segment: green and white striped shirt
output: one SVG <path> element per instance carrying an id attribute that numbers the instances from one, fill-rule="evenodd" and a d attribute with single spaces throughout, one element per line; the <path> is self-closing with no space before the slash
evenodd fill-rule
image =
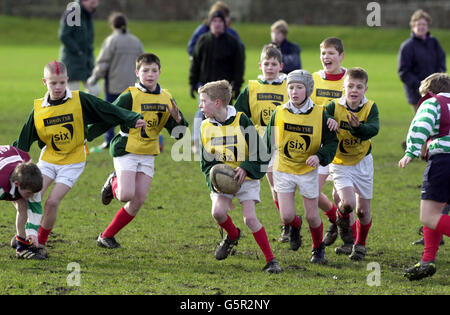
<path id="1" fill-rule="evenodd" d="M 441 113 L 441 108 L 439 103 L 434 97 L 428 99 L 421 104 L 411 124 L 407 138 L 407 147 L 405 154 L 413 159 L 420 156 L 422 144 L 423 145 L 429 137 L 436 136 L 439 132 Z M 446 153 L 450 154 L 450 134 L 433 140 L 430 144 L 428 156 L 430 157 L 437 154 Z M 450 93 L 440 93 L 438 94 L 450 98 Z M 446 104 L 448 105 L 450 111 L 450 104 Z"/>

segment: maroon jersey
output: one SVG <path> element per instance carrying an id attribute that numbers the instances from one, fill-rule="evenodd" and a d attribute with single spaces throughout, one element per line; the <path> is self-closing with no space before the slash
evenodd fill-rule
<path id="1" fill-rule="evenodd" d="M 15 191 L 11 193 L 12 186 L 11 184 L 10 177 L 16 166 L 21 162 L 30 160 L 30 156 L 25 152 L 12 146 L 4 145 L 0 147 L 0 200 L 6 200 L 10 201 L 19 199 L 20 195 Z"/>

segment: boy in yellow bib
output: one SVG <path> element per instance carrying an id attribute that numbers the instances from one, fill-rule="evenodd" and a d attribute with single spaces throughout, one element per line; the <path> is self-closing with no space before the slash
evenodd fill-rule
<path id="1" fill-rule="evenodd" d="M 114 104 L 120 107 L 142 115 L 146 123 L 142 129 L 131 129 L 124 125 L 120 125 L 120 133 L 115 136 L 111 142 L 110 152 L 113 157 L 115 172 L 110 174 L 102 189 L 102 203 L 108 205 L 114 198 L 126 203 L 119 210 L 110 224 L 98 237 L 97 242 L 98 246 L 111 249 L 120 247 L 119 243 L 115 240 L 115 236 L 119 231 L 133 220 L 146 200 L 147 194 L 150 188 L 154 174 L 154 157 L 160 154 L 159 137 L 161 130 L 165 128 L 178 139 L 183 137 L 188 125 L 170 93 L 159 85 L 158 81 L 161 74 L 161 65 L 160 60 L 156 55 L 149 53 L 140 55 L 136 61 L 136 76 L 140 81 L 126 90 L 115 100 Z M 101 125 L 94 126 L 88 131 L 95 137 L 109 129 L 112 126 L 106 123 Z"/>
<path id="2" fill-rule="evenodd" d="M 211 192 L 212 208 L 212 214 L 217 224 L 227 232 L 227 236 L 216 249 L 215 256 L 218 261 L 227 258 L 233 247 L 237 245 L 241 234 L 240 229 L 236 227 L 227 212 L 232 206 L 232 201 L 235 196 L 242 205 L 244 221 L 252 233 L 254 238 L 264 255 L 267 263 L 263 270 L 270 273 L 276 273 L 281 272 L 281 268 L 271 249 L 264 226 L 259 221 L 256 215 L 255 204 L 260 202 L 259 194 L 260 190 L 259 179 L 264 176 L 268 161 L 260 160 L 261 153 L 265 154 L 266 149 L 253 124 L 245 114 L 228 105 L 231 99 L 232 88 L 227 80 L 209 82 L 199 89 L 200 102 L 199 106 L 205 118 L 201 126 L 201 134 L 202 154 L 201 167 Z M 236 169 L 235 180 L 242 186 L 235 195 L 223 194 L 213 186 L 209 177 L 210 170 L 215 164 L 224 163 Z"/>
<path id="3" fill-rule="evenodd" d="M 241 92 L 234 105 L 237 111 L 245 113 L 252 121 L 261 136 L 265 133 L 268 124 L 275 108 L 287 102 L 288 97 L 287 93 L 286 80 L 287 75 L 281 72 L 283 68 L 282 57 L 281 51 L 273 44 L 268 44 L 262 49 L 259 65 L 262 73 L 257 80 L 250 80 L 248 86 Z M 272 158 L 269 163 L 266 176 L 270 186 L 274 203 L 279 213 L 279 205 L 277 195 L 273 187 L 273 180 L 272 169 L 274 158 L 272 153 Z M 282 233 L 279 239 L 280 242 L 289 242 L 289 225 L 282 225 Z"/>
<path id="4" fill-rule="evenodd" d="M 46 191 L 53 182 L 55 183 L 45 202 L 43 216 L 38 235 L 38 241 L 41 246 L 45 246 L 49 235 L 55 224 L 59 204 L 75 183 L 85 168 L 86 160 L 85 141 L 87 137 L 87 125 L 107 121 L 112 125 L 125 124 L 132 128 L 138 128 L 146 125 L 139 114 L 120 109 L 107 102 L 89 94 L 79 91 L 72 91 L 67 88 L 68 77 L 65 65 L 61 62 L 53 61 L 45 66 L 43 81 L 48 90 L 44 97 L 34 101 L 34 107 L 18 138 L 13 145 L 24 151 L 29 152 L 32 143 L 36 141 L 41 149 L 41 155 L 37 164 L 43 175 L 43 185 L 40 196 L 45 196 Z"/>
<path id="5" fill-rule="evenodd" d="M 311 263 L 325 263 L 325 246 L 322 241 L 323 231 L 323 226 L 318 209 L 319 188 L 317 166 L 322 165 L 328 165 L 332 160 L 335 154 L 337 146 L 337 139 L 335 133 L 328 128 L 328 116 L 320 106 L 316 106 L 310 98 L 314 84 L 311 74 L 304 70 L 296 70 L 289 73 L 287 77 L 287 82 L 289 101 L 282 106 L 277 107 L 272 116 L 268 127 L 266 136 L 269 153 L 272 146 L 276 149 L 276 154 L 273 169 L 274 184 L 279 200 L 281 219 L 286 225 L 290 225 L 290 248 L 296 251 L 301 245 L 301 239 L 300 232 L 302 223 L 300 217 L 295 214 L 294 204 L 295 198 L 295 190 L 298 189 L 303 198 L 306 219 L 312 235 L 313 245 Z"/>
<path id="6" fill-rule="evenodd" d="M 363 260 L 366 253 L 366 239 L 372 223 L 370 205 L 373 189 L 373 159 L 371 153 L 371 138 L 377 135 L 379 130 L 379 116 L 376 104 L 364 96 L 367 89 L 368 76 L 366 71 L 361 68 L 350 68 L 347 73 L 344 83 L 345 96 L 330 103 L 326 108 L 327 113 L 334 116 L 339 126 L 338 138 L 339 142 L 338 149 L 330 167 L 330 172 L 333 178 L 335 188 L 340 199 L 335 201 L 338 205 L 338 225 L 344 229 L 350 229 L 350 214 L 356 209 L 357 218 L 357 233 L 355 242 L 351 239 L 344 239 L 344 246 L 351 250 L 349 257 L 353 260 Z M 341 251 L 336 253 L 346 253 Z"/>
<path id="7" fill-rule="evenodd" d="M 314 81 L 314 89 L 311 98 L 315 105 L 326 106 L 332 99 L 340 98 L 343 94 L 344 78 L 346 73 L 346 69 L 342 65 L 345 55 L 343 42 L 338 38 L 330 37 L 323 40 L 320 45 L 320 60 L 322 65 L 322 69 L 312 74 Z M 320 192 L 319 199 L 319 208 L 323 210 L 328 219 L 331 224 L 328 227 L 324 238 L 324 242 L 326 246 L 332 245 L 338 237 L 338 228 L 336 224 L 337 214 L 337 207 L 322 191 L 329 174 L 329 165 L 326 166 L 319 166 L 319 188 Z M 355 224 L 351 227 L 356 229 Z M 352 220 L 354 224 L 354 218 L 351 216 Z"/>

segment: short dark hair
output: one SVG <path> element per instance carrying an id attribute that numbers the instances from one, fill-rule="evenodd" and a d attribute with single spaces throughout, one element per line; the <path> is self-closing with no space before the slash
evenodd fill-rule
<path id="1" fill-rule="evenodd" d="M 122 33 L 126 33 L 127 27 L 127 19 L 126 17 L 123 13 L 119 12 L 113 12 L 109 15 L 108 22 L 109 20 L 109 25 L 114 29 L 122 30 Z"/>
<path id="2" fill-rule="evenodd" d="M 161 69 L 161 63 L 159 57 L 152 53 L 144 53 L 137 58 L 136 63 L 136 69 L 139 70 L 143 63 L 144 64 L 150 64 L 154 63 L 158 65 L 159 69 Z"/>
<path id="3" fill-rule="evenodd" d="M 32 191 L 34 193 L 41 191 L 43 184 L 43 177 L 41 172 L 38 166 L 30 161 L 26 162 L 22 162 L 17 165 L 11 175 L 11 181 L 17 181 L 20 188 Z"/>
<path id="4" fill-rule="evenodd" d="M 333 47 L 337 50 L 339 54 L 342 54 L 344 51 L 344 46 L 342 40 L 338 38 L 334 37 L 330 37 L 323 40 L 320 45 L 320 48 L 324 48 Z"/>
<path id="5" fill-rule="evenodd" d="M 354 67 L 347 70 L 346 77 L 353 79 L 356 79 L 363 80 L 367 85 L 368 81 L 368 73 L 362 68 L 358 67 Z"/>

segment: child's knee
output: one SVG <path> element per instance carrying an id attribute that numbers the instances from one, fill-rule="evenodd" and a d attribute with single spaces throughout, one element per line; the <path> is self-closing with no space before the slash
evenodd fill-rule
<path id="1" fill-rule="evenodd" d="M 250 216 L 252 217 L 244 217 L 244 221 L 247 226 L 252 232 L 256 232 L 261 227 L 261 223 L 259 221 L 255 216 Z"/>
<path id="2" fill-rule="evenodd" d="M 346 214 L 351 214 L 349 213 L 353 212 L 354 206 L 351 204 L 345 201 L 343 201 L 340 206 L 339 209 L 340 212 L 345 215 Z"/>
<path id="3" fill-rule="evenodd" d="M 117 189 L 116 193 L 117 195 L 117 199 L 122 202 L 127 202 L 132 200 L 136 197 L 135 196 L 134 192 L 129 191 L 122 189 Z"/>
<path id="4" fill-rule="evenodd" d="M 48 198 L 45 203 L 44 208 L 46 211 L 51 210 L 56 210 L 58 208 L 60 201 L 52 198 Z"/>

